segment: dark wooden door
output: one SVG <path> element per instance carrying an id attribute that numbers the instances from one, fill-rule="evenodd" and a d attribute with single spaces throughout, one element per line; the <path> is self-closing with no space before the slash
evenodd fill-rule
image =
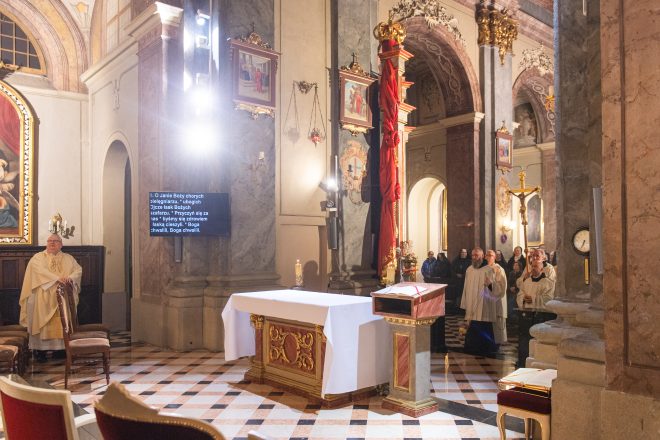
<path id="1" fill-rule="evenodd" d="M 102 302 L 104 263 L 104 246 L 64 246 L 62 251 L 70 254 L 76 259 L 83 269 L 83 274 L 78 309 L 79 324 L 92 323 L 98 323 L 102 321 Z M 9 246 L 0 248 L 0 309 L 1 319 L 4 324 L 17 324 L 19 320 L 19 298 L 27 264 L 33 255 L 43 250 L 44 247 L 28 246 L 30 247 Z"/>

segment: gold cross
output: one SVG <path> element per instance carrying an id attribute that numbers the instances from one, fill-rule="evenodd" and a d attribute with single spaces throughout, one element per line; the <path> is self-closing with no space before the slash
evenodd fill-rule
<path id="1" fill-rule="evenodd" d="M 520 201 L 520 207 L 519 211 L 521 216 L 521 224 L 523 225 L 524 239 L 524 249 L 526 256 L 528 252 L 527 227 L 527 219 L 525 202 L 526 198 L 540 191 L 541 188 L 537 186 L 535 187 L 525 187 L 525 178 L 526 174 L 523 169 L 519 174 L 520 188 L 511 190 L 508 190 L 509 193 L 517 197 Z"/>

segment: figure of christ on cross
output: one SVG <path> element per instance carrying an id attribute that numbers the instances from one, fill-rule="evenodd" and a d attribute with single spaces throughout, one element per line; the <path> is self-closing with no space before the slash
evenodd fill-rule
<path id="1" fill-rule="evenodd" d="M 520 188 L 507 190 L 508 192 L 519 199 L 520 203 L 520 208 L 519 210 L 521 218 L 521 224 L 523 225 L 524 245 L 524 252 L 528 261 L 529 259 L 527 229 L 527 216 L 526 212 L 527 210 L 525 202 L 528 197 L 540 191 L 541 187 L 525 187 L 525 178 L 526 174 L 523 169 L 519 174 Z M 525 266 L 529 271 L 529 263 Z"/>

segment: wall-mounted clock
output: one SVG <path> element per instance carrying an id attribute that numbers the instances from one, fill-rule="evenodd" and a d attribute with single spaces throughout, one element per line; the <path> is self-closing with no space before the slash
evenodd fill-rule
<path id="1" fill-rule="evenodd" d="M 590 235 L 588 227 L 580 227 L 574 234 L 572 240 L 572 245 L 574 249 L 578 254 L 588 256 L 590 249 Z"/>

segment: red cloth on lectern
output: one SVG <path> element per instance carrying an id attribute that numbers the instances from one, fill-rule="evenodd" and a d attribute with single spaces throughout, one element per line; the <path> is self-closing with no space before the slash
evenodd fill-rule
<path id="1" fill-rule="evenodd" d="M 397 224 L 395 216 L 395 202 L 400 199 L 401 188 L 398 179 L 396 151 L 399 142 L 398 125 L 398 110 L 399 104 L 397 72 L 390 60 L 385 60 L 383 64 L 383 70 L 380 82 L 380 89 L 379 102 L 383 116 L 382 121 L 383 136 L 380 151 L 380 187 L 382 199 L 380 226 L 380 235 L 378 252 L 379 270 L 380 275 L 386 274 L 386 266 L 392 259 L 392 249 L 396 249 L 396 232 Z"/>
<path id="2" fill-rule="evenodd" d="M 0 96 L 0 140 L 11 150 L 18 156 L 20 152 L 19 133 L 20 135 L 20 123 L 18 113 L 11 103 L 7 98 Z"/>

